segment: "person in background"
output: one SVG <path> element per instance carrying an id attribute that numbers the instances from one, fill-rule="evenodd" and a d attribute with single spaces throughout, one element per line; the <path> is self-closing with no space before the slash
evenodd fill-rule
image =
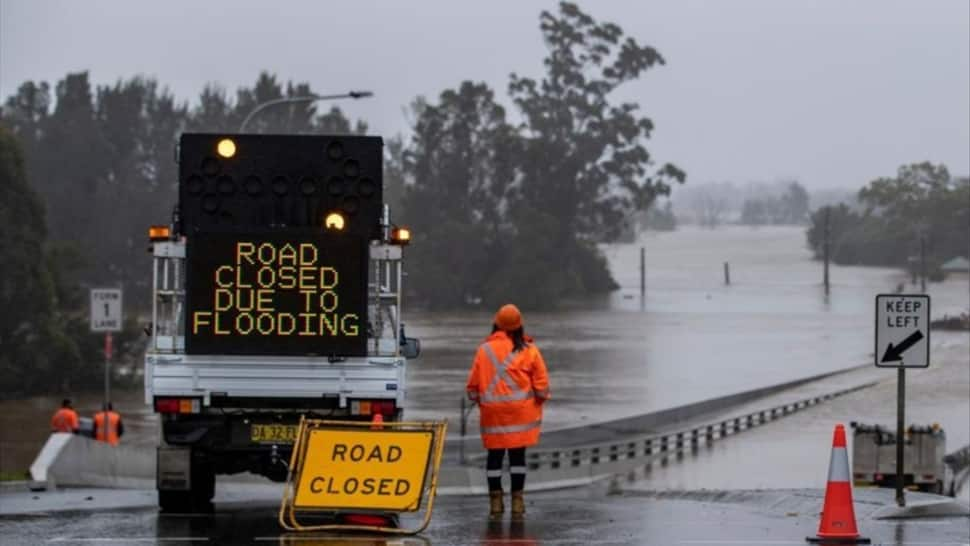
<path id="1" fill-rule="evenodd" d="M 73 433 L 78 433 L 80 427 L 78 414 L 73 408 L 69 399 L 63 399 L 61 408 L 52 416 L 51 423 L 52 432 Z"/>
<path id="2" fill-rule="evenodd" d="M 114 411 L 112 404 L 109 402 L 104 405 L 104 409 L 94 415 L 94 436 L 97 441 L 106 442 L 113 446 L 118 445 L 120 438 L 124 433 L 124 427 L 120 415 Z"/>
<path id="3" fill-rule="evenodd" d="M 491 335 L 479 346 L 466 385 L 467 397 L 479 405 L 481 435 L 484 446 L 488 451 L 486 470 L 490 499 L 490 518 L 500 518 L 504 511 L 503 493 L 501 480 L 503 459 L 508 451 L 511 480 L 511 513 L 514 520 L 522 520 L 525 510 L 523 493 L 526 474 L 525 448 L 537 444 L 540 436 L 543 403 L 550 398 L 547 370 L 544 360 L 532 339 L 524 334 L 521 314 L 516 306 L 509 304 L 501 307 L 495 316 Z"/>

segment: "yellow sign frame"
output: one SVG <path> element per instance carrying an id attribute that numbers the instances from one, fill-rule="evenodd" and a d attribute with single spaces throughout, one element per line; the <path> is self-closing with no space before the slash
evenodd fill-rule
<path id="1" fill-rule="evenodd" d="M 385 422 L 378 425 L 366 422 L 308 419 L 301 418 L 291 457 L 278 518 L 281 527 L 289 531 L 366 531 L 400 535 L 414 535 L 424 530 L 430 522 L 436 492 L 448 421 L 420 422 Z M 418 508 L 414 511 L 420 511 L 420 505 L 426 506 L 419 526 L 414 528 L 380 527 L 340 523 L 309 525 L 299 522 L 299 512 L 309 512 L 318 514 L 322 511 L 335 513 L 348 512 L 363 514 L 378 514 L 397 513 L 392 510 L 381 509 L 377 510 L 357 507 L 311 508 L 296 506 L 297 493 L 303 472 L 311 433 L 324 430 L 357 431 L 370 431 L 377 427 L 386 430 L 405 432 L 430 432 L 432 436 L 429 457 L 430 470 L 423 481 L 418 498 Z M 427 496 L 426 502 L 421 501 Z"/>

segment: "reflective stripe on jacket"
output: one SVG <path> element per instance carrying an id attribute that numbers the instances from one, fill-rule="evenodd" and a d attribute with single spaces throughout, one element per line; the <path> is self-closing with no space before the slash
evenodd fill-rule
<path id="1" fill-rule="evenodd" d="M 119 414 L 113 411 L 107 412 L 108 422 L 108 427 L 105 426 L 105 411 L 96 413 L 94 417 L 95 439 L 99 441 L 106 442 L 112 445 L 118 445 L 120 436 L 120 418 Z"/>
<path id="2" fill-rule="evenodd" d="M 51 419 L 51 427 L 54 432 L 62 432 L 71 433 L 79 429 L 79 419 L 75 410 L 65 407 L 58 410 Z"/>
<path id="3" fill-rule="evenodd" d="M 468 397 L 480 405 L 481 435 L 485 449 L 494 449 L 528 447 L 537 444 L 540 435 L 542 415 L 542 403 L 550 397 L 547 370 L 540 352 L 532 343 L 528 343 L 521 351 L 513 352 L 513 342 L 506 333 L 500 331 L 493 334 L 478 348 L 466 387 Z"/>

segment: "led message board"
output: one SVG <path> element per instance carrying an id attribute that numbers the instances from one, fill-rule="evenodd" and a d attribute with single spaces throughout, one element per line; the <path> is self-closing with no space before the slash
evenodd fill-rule
<path id="1" fill-rule="evenodd" d="M 187 278 L 186 351 L 192 354 L 365 356 L 366 352 L 367 308 L 366 279 L 366 241 L 352 233 L 198 233 L 187 240 Z"/>

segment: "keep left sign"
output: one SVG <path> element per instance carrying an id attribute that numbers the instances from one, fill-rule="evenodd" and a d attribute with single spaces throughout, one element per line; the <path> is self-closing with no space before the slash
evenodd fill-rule
<path id="1" fill-rule="evenodd" d="M 875 363 L 876 367 L 907 368 L 925 368 L 929 366 L 929 341 L 930 297 L 926 295 L 881 294 L 876 296 L 875 331 Z"/>

